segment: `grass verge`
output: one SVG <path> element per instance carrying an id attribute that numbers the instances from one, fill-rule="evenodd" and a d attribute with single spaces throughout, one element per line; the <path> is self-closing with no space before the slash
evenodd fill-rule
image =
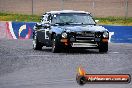
<path id="1" fill-rule="evenodd" d="M 104 25 L 121 25 L 132 26 L 132 17 L 130 17 L 126 19 L 123 17 L 107 17 L 103 18 L 94 18 L 98 20 L 99 20 L 99 24 Z"/>
<path id="2" fill-rule="evenodd" d="M 18 14 L 4 13 L 0 12 L 0 21 L 12 21 L 25 22 L 38 22 L 40 20 L 40 16 L 34 15 L 28 15 Z"/>
<path id="3" fill-rule="evenodd" d="M 26 22 L 39 22 L 40 21 L 40 17 L 42 16 L 34 15 L 26 15 L 18 14 L 6 13 L 0 12 L 0 21 L 11 21 Z M 125 17 L 107 17 L 103 18 L 99 17 L 95 17 L 96 20 L 99 20 L 99 24 L 102 25 L 121 25 L 132 26 L 132 17 L 130 17 L 126 19 L 123 18 Z"/>

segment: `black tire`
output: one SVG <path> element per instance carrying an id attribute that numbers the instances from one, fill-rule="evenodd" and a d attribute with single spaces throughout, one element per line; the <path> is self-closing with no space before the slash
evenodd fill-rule
<path id="1" fill-rule="evenodd" d="M 39 42 L 36 35 L 34 35 L 33 40 L 33 49 L 36 50 L 42 50 L 43 45 L 42 47 L 42 43 Z"/>
<path id="2" fill-rule="evenodd" d="M 100 43 L 99 48 L 99 52 L 104 52 L 104 53 L 108 51 L 108 43 Z"/>
<path id="3" fill-rule="evenodd" d="M 55 34 L 54 33 L 52 40 L 52 52 L 55 53 L 59 53 L 60 51 L 59 44 Z"/>

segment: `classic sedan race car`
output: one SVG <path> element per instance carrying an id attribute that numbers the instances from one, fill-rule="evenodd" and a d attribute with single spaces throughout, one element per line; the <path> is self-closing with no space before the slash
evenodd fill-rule
<path id="1" fill-rule="evenodd" d="M 66 49 L 75 48 L 73 47 L 88 49 L 86 48 L 93 49 L 99 49 L 99 52 L 107 52 L 108 50 L 108 44 L 109 34 L 108 30 L 101 26 L 97 26 L 95 21 L 92 16 L 89 12 L 81 11 L 65 10 L 61 10 L 63 11 L 53 11 L 47 12 L 42 16 L 41 21 L 40 23 L 36 23 L 34 27 L 33 36 L 33 48 L 34 50 L 38 50 L 42 49 L 43 46 L 50 47 L 52 47 L 52 53 L 59 52 L 63 49 L 65 50 Z"/>

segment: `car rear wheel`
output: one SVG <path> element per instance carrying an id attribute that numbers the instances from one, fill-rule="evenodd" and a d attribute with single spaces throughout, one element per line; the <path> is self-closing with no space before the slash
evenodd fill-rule
<path id="1" fill-rule="evenodd" d="M 42 48 L 42 44 L 38 41 L 37 36 L 34 36 L 33 41 L 33 49 L 36 50 L 41 50 Z"/>
<path id="2" fill-rule="evenodd" d="M 99 48 L 99 52 L 104 52 L 104 53 L 108 51 L 108 43 L 100 43 Z"/>

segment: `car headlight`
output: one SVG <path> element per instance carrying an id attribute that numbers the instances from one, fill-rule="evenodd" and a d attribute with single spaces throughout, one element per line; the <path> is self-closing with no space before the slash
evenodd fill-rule
<path id="1" fill-rule="evenodd" d="M 67 33 L 63 32 L 65 33 L 62 33 L 62 38 L 67 38 Z"/>
<path id="2" fill-rule="evenodd" d="M 109 36 L 108 32 L 104 32 L 103 35 L 104 38 L 108 38 Z"/>

